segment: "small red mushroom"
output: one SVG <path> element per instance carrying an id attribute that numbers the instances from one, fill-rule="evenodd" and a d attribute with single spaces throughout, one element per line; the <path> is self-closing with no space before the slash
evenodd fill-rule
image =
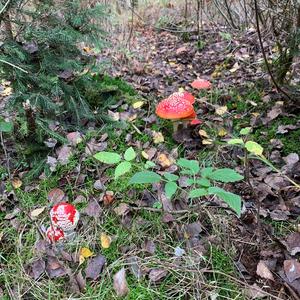
<path id="1" fill-rule="evenodd" d="M 46 235 L 48 239 L 51 243 L 55 243 L 60 241 L 64 239 L 65 237 L 63 230 L 59 228 L 53 227 L 55 226 L 51 226 L 47 229 L 46 234 Z"/>
<path id="2" fill-rule="evenodd" d="M 189 124 L 193 126 L 195 126 L 203 123 L 202 122 L 202 121 L 198 119 L 193 119 Z"/>
<path id="3" fill-rule="evenodd" d="M 59 228 L 65 232 L 69 231 L 73 231 L 76 227 L 79 220 L 79 213 L 73 205 L 68 203 L 60 203 L 56 205 L 51 208 L 50 212 L 50 216 L 51 220 L 53 226 Z"/>
<path id="4" fill-rule="evenodd" d="M 191 86 L 195 89 L 201 90 L 202 89 L 210 89 L 212 85 L 210 81 L 203 79 L 198 79 L 194 80 L 191 84 Z"/>

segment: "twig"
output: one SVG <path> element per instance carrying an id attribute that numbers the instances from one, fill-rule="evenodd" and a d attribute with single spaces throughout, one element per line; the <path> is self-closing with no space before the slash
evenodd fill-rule
<path id="1" fill-rule="evenodd" d="M 0 15 L 3 13 L 10 2 L 10 0 L 8 0 L 2 8 L 0 12 Z"/>
<path id="2" fill-rule="evenodd" d="M 25 73 L 28 74 L 29 72 L 25 70 L 20 67 L 13 64 L 4 60 L 0 59 L 0 62 L 7 64 L 15 68 L 16 68 Z"/>

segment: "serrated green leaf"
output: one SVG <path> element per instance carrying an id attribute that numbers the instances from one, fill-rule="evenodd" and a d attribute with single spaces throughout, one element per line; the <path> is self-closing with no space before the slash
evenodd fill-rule
<path id="1" fill-rule="evenodd" d="M 13 131 L 13 124 L 12 122 L 0 121 L 0 132 L 3 132 L 8 133 Z"/>
<path id="2" fill-rule="evenodd" d="M 135 159 L 136 155 L 136 154 L 133 148 L 131 147 L 127 149 L 124 154 L 124 158 L 126 161 L 130 161 L 134 159 Z"/>
<path id="3" fill-rule="evenodd" d="M 234 182 L 242 180 L 244 177 L 235 171 L 235 170 L 227 168 L 222 168 L 224 169 L 218 169 L 214 171 L 208 176 L 210 179 L 226 183 L 230 182 Z"/>
<path id="4" fill-rule="evenodd" d="M 167 198 L 171 199 L 172 197 L 176 192 L 178 188 L 178 185 L 174 182 L 169 181 L 169 182 L 166 183 L 165 187 L 165 191 Z"/>
<path id="5" fill-rule="evenodd" d="M 228 192 L 221 188 L 215 187 L 210 187 L 208 190 L 209 194 L 214 194 L 216 195 L 223 200 L 224 200 L 224 202 L 228 204 L 230 208 L 232 208 L 237 214 L 239 217 L 241 214 L 241 207 L 242 203 L 241 198 L 239 195 L 234 194 L 230 192 Z"/>
<path id="6" fill-rule="evenodd" d="M 194 189 L 189 192 L 189 196 L 187 197 L 192 198 L 197 198 L 203 196 L 208 195 L 208 190 L 204 188 L 200 188 L 198 189 Z"/>
<path id="7" fill-rule="evenodd" d="M 115 179 L 116 179 L 121 176 L 130 171 L 130 170 L 132 166 L 130 162 L 126 161 L 122 162 L 116 167 L 115 172 Z"/>
<path id="8" fill-rule="evenodd" d="M 100 161 L 107 164 L 115 164 L 120 162 L 121 160 L 121 156 L 119 154 L 111 152 L 107 152 L 103 151 L 95 154 L 94 157 L 95 158 Z"/>
<path id="9" fill-rule="evenodd" d="M 243 140 L 239 138 L 235 138 L 237 139 L 230 139 L 227 143 L 230 145 L 240 144 L 244 144 Z"/>
<path id="10" fill-rule="evenodd" d="M 246 142 L 245 146 L 246 148 L 249 152 L 254 154 L 260 156 L 263 154 L 263 147 L 257 143 L 253 141 L 249 141 L 247 142 Z"/>
<path id="11" fill-rule="evenodd" d="M 177 161 L 177 165 L 181 167 L 181 168 L 185 168 L 190 170 L 194 175 L 198 173 L 200 169 L 199 164 L 199 162 L 195 160 L 189 160 L 182 158 Z"/>
<path id="12" fill-rule="evenodd" d="M 241 129 L 240 132 L 241 135 L 248 135 L 251 131 L 252 128 L 251 127 L 248 127 Z"/>
<path id="13" fill-rule="evenodd" d="M 209 175 L 213 172 L 213 168 L 212 167 L 209 167 L 205 168 L 201 169 L 201 170 L 200 172 L 202 177 L 209 177 Z"/>
<path id="14" fill-rule="evenodd" d="M 194 183 L 195 185 L 195 180 L 193 178 L 189 178 L 186 180 L 186 184 L 189 186 L 193 185 Z"/>
<path id="15" fill-rule="evenodd" d="M 200 178 L 202 179 L 198 179 L 197 178 L 196 183 L 203 187 L 210 187 L 211 185 L 210 181 L 206 178 Z"/>
<path id="16" fill-rule="evenodd" d="M 134 174 L 133 176 L 130 180 L 129 183 L 132 184 L 141 184 L 156 183 L 160 181 L 161 180 L 161 176 L 158 174 L 152 171 L 144 171 Z"/>
<path id="17" fill-rule="evenodd" d="M 179 179 L 179 176 L 169 173 L 167 173 L 167 172 L 162 175 L 169 181 L 175 181 Z"/>

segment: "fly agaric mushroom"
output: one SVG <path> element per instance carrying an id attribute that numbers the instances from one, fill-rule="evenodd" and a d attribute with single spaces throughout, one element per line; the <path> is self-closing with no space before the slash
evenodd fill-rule
<path id="1" fill-rule="evenodd" d="M 65 237 L 63 230 L 59 228 L 53 227 L 55 226 L 51 226 L 47 229 L 46 234 L 46 235 L 48 239 L 51 243 L 55 243 L 60 241 L 64 239 Z"/>
<path id="2" fill-rule="evenodd" d="M 191 86 L 195 89 L 201 90 L 202 89 L 210 89 L 212 85 L 210 81 L 203 79 L 198 79 L 194 80 L 191 84 Z"/>
<path id="3" fill-rule="evenodd" d="M 171 99 L 174 97 L 175 98 L 179 97 L 184 99 L 188 101 L 192 104 L 194 104 L 195 100 L 195 97 L 190 93 L 186 91 L 178 91 L 180 92 L 176 92 L 169 96 L 168 98 Z"/>
<path id="4" fill-rule="evenodd" d="M 202 122 L 202 121 L 198 119 L 193 119 L 189 124 L 193 126 L 195 126 L 203 123 Z"/>
<path id="5" fill-rule="evenodd" d="M 180 121 L 180 120 L 184 121 L 192 119 L 194 119 L 196 116 L 192 103 L 189 101 L 180 96 L 172 94 L 169 98 L 163 100 L 157 105 L 156 109 L 156 113 L 160 118 L 173 120 L 174 121 L 174 131 L 176 131 L 179 124 L 175 121 Z"/>
<path id="6" fill-rule="evenodd" d="M 51 208 L 50 212 L 50 216 L 52 225 L 61 229 L 64 233 L 68 232 L 72 232 L 76 227 L 79 220 L 79 213 L 73 205 L 68 203 L 60 203 L 56 205 Z"/>

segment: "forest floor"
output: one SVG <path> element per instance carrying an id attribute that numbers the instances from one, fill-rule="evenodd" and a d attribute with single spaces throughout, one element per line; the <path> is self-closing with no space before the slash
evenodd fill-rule
<path id="1" fill-rule="evenodd" d="M 220 32 L 207 31 L 199 43 L 194 36 L 182 36 L 140 28 L 131 39 L 129 52 L 107 50 L 98 58 L 100 62 L 111 60 L 111 66 L 107 72 L 129 83 L 134 89 L 120 80 L 110 79 L 109 93 L 119 88 L 127 93 L 119 95 L 117 101 L 107 108 L 107 115 L 114 121 L 100 128 L 91 122 L 85 125 L 90 129 L 84 133 L 63 131 L 69 143 L 57 146 L 53 138 L 44 142 L 48 147 L 46 163 L 48 167 L 36 180 L 26 180 L 24 176 L 31 169 L 23 160 L 12 172 L 14 179 L 11 189 L 3 180 L 0 186 L 2 198 L 0 202 L 1 219 L 0 228 L 0 291 L 1 299 L 117 299 L 117 293 L 124 293 L 124 299 L 299 299 L 300 295 L 300 232 L 299 227 L 300 193 L 289 179 L 297 183 L 300 179 L 299 145 L 300 117 L 285 104 L 281 96 L 271 89 L 264 69 L 255 31 L 249 31 L 242 37 Z M 132 186 L 127 182 L 135 170 L 114 181 L 113 168 L 95 161 L 91 155 L 104 150 L 122 154 L 131 146 L 138 154 L 137 163 L 154 162 L 157 173 L 177 173 L 176 159 L 183 158 L 198 160 L 201 167 L 232 168 L 245 175 L 244 153 L 240 148 L 227 146 L 226 140 L 239 137 L 240 129 L 251 127 L 251 132 L 247 138 L 259 143 L 264 149 L 264 155 L 277 167 L 277 171 L 257 159 L 250 159 L 248 179 L 234 184 L 224 184 L 225 189 L 241 196 L 244 201 L 240 218 L 216 197 L 205 197 L 189 200 L 184 193 L 178 192 L 172 201 L 165 199 L 160 185 Z M 155 104 L 181 87 L 197 96 L 195 107 L 202 124 L 173 132 L 171 121 L 159 119 L 155 114 Z M 45 237 L 45 227 L 49 222 L 49 208 L 62 201 L 69 201 L 77 207 L 81 215 L 75 239 L 58 245 L 50 245 Z M 213 83 L 212 89 L 198 92 L 191 88 L 190 83 L 197 78 L 208 79 Z M 16 153 L 15 145 L 7 138 L 5 146 L 8 152 Z M 188 188 L 185 176 L 180 176 L 179 183 L 182 190 Z M 6 178 L 5 158 L 2 158 L 1 178 Z M 117 280 L 114 275 L 124 267 L 126 275 L 118 273 Z M 272 49 L 266 49 L 271 56 Z"/>

